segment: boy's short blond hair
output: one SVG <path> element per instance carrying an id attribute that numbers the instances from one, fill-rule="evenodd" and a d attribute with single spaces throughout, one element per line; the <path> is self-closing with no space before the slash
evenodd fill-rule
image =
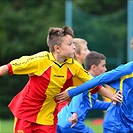
<path id="1" fill-rule="evenodd" d="M 50 52 L 54 52 L 54 47 L 55 45 L 59 45 L 60 46 L 63 40 L 63 37 L 67 35 L 69 35 L 73 37 L 74 37 L 74 33 L 72 29 L 70 27 L 66 26 L 62 28 L 54 27 L 49 28 L 48 36 L 47 37 L 47 44 L 49 48 Z"/>
<path id="2" fill-rule="evenodd" d="M 75 46 L 75 52 L 78 54 L 80 54 L 82 47 L 83 44 L 87 45 L 87 41 L 83 39 L 79 38 L 75 38 L 74 37 L 73 42 Z"/>

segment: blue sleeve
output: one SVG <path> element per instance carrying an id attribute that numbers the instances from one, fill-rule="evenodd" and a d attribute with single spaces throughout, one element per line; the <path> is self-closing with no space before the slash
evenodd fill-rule
<path id="1" fill-rule="evenodd" d="M 115 69 L 112 70 L 98 76 L 86 82 L 79 86 L 77 86 L 77 87 L 70 90 L 68 90 L 68 93 L 70 97 L 72 97 L 81 93 L 87 90 L 91 90 L 90 89 L 95 87 L 96 86 L 103 85 L 121 78 L 121 77 L 125 75 L 130 74 L 133 72 L 133 62 L 131 62 L 124 65 L 121 65 Z"/>
<path id="2" fill-rule="evenodd" d="M 96 101 L 92 108 L 93 109 L 104 110 L 108 110 L 106 109 L 110 106 L 111 102 L 106 102 L 98 100 L 96 100 Z"/>

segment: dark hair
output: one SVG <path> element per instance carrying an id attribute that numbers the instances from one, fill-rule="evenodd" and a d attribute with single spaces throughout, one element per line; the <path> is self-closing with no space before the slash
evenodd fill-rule
<path id="1" fill-rule="evenodd" d="M 62 28 L 55 27 L 51 27 L 49 30 L 47 38 L 47 44 L 49 48 L 50 51 L 53 52 L 54 52 L 54 46 L 57 45 L 61 45 L 62 41 L 63 41 L 62 38 L 64 36 L 69 35 L 73 37 L 74 37 L 74 35 L 73 31 L 70 27 L 66 26 Z"/>
<path id="2" fill-rule="evenodd" d="M 84 62 L 84 66 L 87 71 L 90 70 L 92 65 L 94 65 L 98 66 L 101 61 L 102 60 L 106 60 L 106 57 L 102 54 L 95 51 L 91 51 L 85 58 Z"/>

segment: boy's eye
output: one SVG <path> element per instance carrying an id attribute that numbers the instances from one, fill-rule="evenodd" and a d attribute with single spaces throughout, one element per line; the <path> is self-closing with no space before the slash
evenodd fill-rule
<path id="1" fill-rule="evenodd" d="M 72 43 L 68 43 L 68 45 L 72 45 Z"/>
<path id="2" fill-rule="evenodd" d="M 84 47 L 84 51 L 87 51 L 89 49 L 85 48 Z"/>

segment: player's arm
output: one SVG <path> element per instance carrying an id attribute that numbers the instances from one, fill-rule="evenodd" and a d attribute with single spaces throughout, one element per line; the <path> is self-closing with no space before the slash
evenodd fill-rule
<path id="1" fill-rule="evenodd" d="M 4 65 L 0 67 L 0 76 L 2 76 L 8 73 L 8 66 L 6 65 Z"/>
<path id="2" fill-rule="evenodd" d="M 112 102 L 108 102 L 97 100 L 96 101 L 92 109 L 106 110 L 107 110 L 107 109 L 110 105 Z M 123 92 L 119 91 L 112 96 L 115 97 L 121 101 L 119 102 L 122 102 L 123 96 L 122 97 L 122 93 Z M 114 104 L 115 104 L 114 100 L 113 103 Z"/>
<path id="3" fill-rule="evenodd" d="M 110 106 L 111 102 L 107 102 L 99 100 L 96 100 L 95 104 L 93 105 L 92 109 L 104 110 L 108 110 L 106 109 Z"/>
<path id="4" fill-rule="evenodd" d="M 114 104 L 116 104 L 116 102 L 121 102 L 122 101 L 122 97 L 121 93 L 117 95 L 112 94 L 112 93 L 105 88 L 103 87 L 95 87 L 97 88 L 93 90 L 98 90 L 98 93 L 101 95 L 111 99 L 113 102 L 114 100 Z M 61 93 L 56 95 L 55 98 L 56 99 L 61 101 L 62 102 L 68 99 L 69 97 L 70 99 L 70 95 L 68 91 L 69 91 L 71 90 L 67 90 Z M 74 90 L 73 88 L 72 90 Z"/>
<path id="5" fill-rule="evenodd" d="M 114 94 L 110 92 L 110 91 L 103 87 L 100 89 L 99 89 L 98 93 L 101 95 L 106 97 L 112 100 L 114 105 L 115 104 L 117 103 L 115 102 L 120 102 L 121 104 L 122 99 L 122 95 L 120 91 L 118 93 Z"/>
<path id="6" fill-rule="evenodd" d="M 95 77 L 79 86 L 78 86 L 75 88 L 70 90 L 69 89 L 67 93 L 69 94 L 66 96 L 72 97 L 83 92 L 87 90 L 89 90 L 94 87 L 97 86 L 102 85 L 107 83 L 112 82 L 116 80 L 121 78 L 121 77 L 125 75 L 133 73 L 132 72 L 132 68 L 133 62 L 129 62 L 128 64 L 122 65 L 121 65 L 115 69 L 112 70 L 100 75 Z"/>

